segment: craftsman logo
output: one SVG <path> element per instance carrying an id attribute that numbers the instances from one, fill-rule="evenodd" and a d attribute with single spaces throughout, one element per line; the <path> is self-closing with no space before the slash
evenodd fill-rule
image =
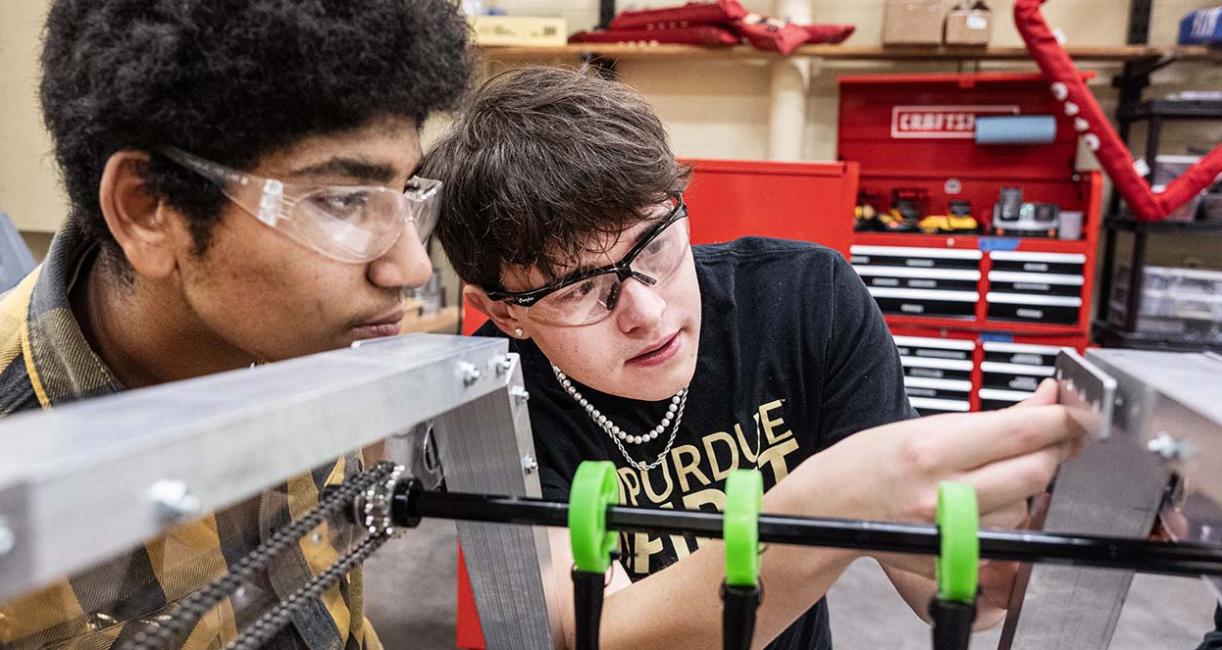
<path id="1" fill-rule="evenodd" d="M 963 105 L 961 106 L 894 106 L 892 112 L 891 137 L 899 139 L 903 138 L 922 139 L 974 139 L 976 117 L 983 114 L 1019 115 L 1019 107 L 1014 105 L 985 105 L 981 106 Z"/>

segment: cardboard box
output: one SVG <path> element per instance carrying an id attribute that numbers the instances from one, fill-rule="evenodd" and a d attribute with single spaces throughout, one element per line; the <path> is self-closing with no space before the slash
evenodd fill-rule
<path id="1" fill-rule="evenodd" d="M 953 0 L 885 0 L 881 43 L 885 45 L 938 45 L 942 43 L 945 19 Z"/>
<path id="2" fill-rule="evenodd" d="M 945 44 L 950 45 L 987 46 L 991 38 L 992 28 L 992 15 L 988 6 L 983 2 L 978 1 L 973 3 L 963 2 L 955 6 L 947 15 L 945 31 Z"/>
<path id="3" fill-rule="evenodd" d="M 482 15 L 473 17 L 472 22 L 476 42 L 482 46 L 521 46 L 554 47 L 564 46 L 567 42 L 567 24 L 565 18 L 510 16 L 499 16 Z"/>

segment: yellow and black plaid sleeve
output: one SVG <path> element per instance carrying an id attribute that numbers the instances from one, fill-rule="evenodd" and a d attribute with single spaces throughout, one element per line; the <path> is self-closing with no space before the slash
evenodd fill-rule
<path id="1" fill-rule="evenodd" d="M 177 601 L 217 579 L 281 527 L 289 524 L 317 505 L 323 487 L 340 483 L 362 468 L 361 459 L 355 453 L 223 511 L 176 527 L 141 547 L 0 606 L 0 648 L 18 650 L 49 648 L 72 650 L 109 650 L 147 626 L 158 625 Z M 95 252 L 70 225 L 58 234 L 44 263 L 0 300 L 0 416 L 123 390 L 81 333 L 69 303 L 70 282 Z M 327 522 L 276 558 L 268 569 L 202 618 L 181 647 L 189 650 L 220 649 L 262 613 L 325 569 L 351 545 L 356 532 L 351 525 Z M 358 569 L 307 606 L 268 647 L 322 649 L 381 650 L 381 644 L 363 614 L 363 576 Z"/>

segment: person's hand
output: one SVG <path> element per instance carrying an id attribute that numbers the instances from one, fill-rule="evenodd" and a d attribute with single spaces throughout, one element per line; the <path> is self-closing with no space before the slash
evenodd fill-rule
<path id="1" fill-rule="evenodd" d="M 980 599 L 987 604 L 1000 609 L 1008 609 L 1010 598 L 1020 565 L 1018 562 L 991 560 L 984 560 L 980 562 L 979 575 Z M 1012 530 L 1028 528 L 1030 521 L 1030 507 L 1026 499 L 1010 505 L 1006 509 L 983 515 L 980 520 L 980 528 L 1008 529 Z M 1035 406 L 1043 406 L 1055 404 L 1057 399 L 1057 382 L 1048 378 L 1039 387 L 1032 397 L 1013 407 L 1017 409 Z"/>
<path id="2" fill-rule="evenodd" d="M 1027 499 L 1044 491 L 1060 463 L 1079 451 L 1084 431 L 1063 406 L 1056 405 L 1056 383 L 1046 380 L 1031 400 L 1014 408 L 985 413 L 940 415 L 889 424 L 855 434 L 810 459 L 795 470 L 795 476 L 819 474 L 822 480 L 841 486 L 836 499 L 812 503 L 809 512 L 802 514 L 894 521 L 933 522 L 936 509 L 938 483 L 945 481 L 962 481 L 975 487 L 983 526 L 1011 527 L 1025 523 Z M 932 577 L 932 562 L 916 556 L 887 555 L 884 563 Z M 998 569 L 988 568 L 992 594 L 998 594 L 1012 579 L 1012 571 L 1001 571 L 999 577 L 993 575 Z"/>

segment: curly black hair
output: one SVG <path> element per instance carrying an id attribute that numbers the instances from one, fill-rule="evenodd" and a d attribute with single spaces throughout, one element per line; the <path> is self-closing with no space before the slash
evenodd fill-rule
<path id="1" fill-rule="evenodd" d="M 612 244 L 624 229 L 643 219 L 651 206 L 680 194 L 689 182 L 690 168 L 675 161 L 664 126 L 646 99 L 631 87 L 595 75 L 592 70 L 550 66 L 515 69 L 492 78 L 470 96 L 459 118 L 426 155 L 419 174 L 443 181 L 441 217 L 436 233 L 458 275 L 465 281 L 485 289 L 502 289 L 501 276 L 504 266 L 534 267 L 550 280 L 581 258 L 602 235 Z"/>
<path id="2" fill-rule="evenodd" d="M 198 254 L 205 251 L 224 198 L 218 189 L 154 152 L 169 144 L 235 168 L 250 169 L 263 156 L 309 135 L 342 132 L 388 117 L 409 117 L 419 125 L 430 112 L 453 107 L 468 87 L 473 63 L 468 27 L 453 0 L 55 0 L 46 22 L 42 60 L 41 104 L 71 203 L 70 219 L 118 260 L 124 259 L 101 214 L 97 191 L 107 159 L 119 149 L 142 149 L 154 154 L 142 171 L 150 189 L 187 216 Z"/>

